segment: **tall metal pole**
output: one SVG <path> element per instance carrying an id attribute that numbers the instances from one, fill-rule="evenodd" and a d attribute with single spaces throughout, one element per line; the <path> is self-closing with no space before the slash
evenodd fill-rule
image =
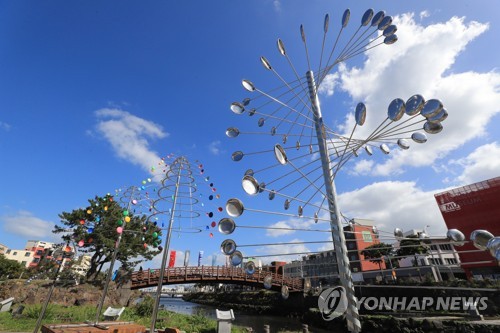
<path id="1" fill-rule="evenodd" d="M 346 315 L 348 330 L 351 332 L 361 332 L 361 327 L 355 294 L 349 262 L 343 227 L 340 220 L 340 212 L 336 200 L 336 190 L 326 141 L 325 132 L 321 111 L 314 78 L 314 74 L 311 70 L 306 73 L 309 91 L 309 94 L 314 115 L 315 126 L 322 166 L 326 193 L 328 201 L 333 242 L 338 264 L 339 273 L 341 284 L 345 290 L 348 302 Z"/>
<path id="2" fill-rule="evenodd" d="M 124 223 L 122 233 L 120 233 L 116 242 L 115 247 L 110 264 L 110 265 L 103 290 L 103 293 L 100 299 L 97 310 L 94 325 L 98 325 L 100 316 L 108 289 L 113 273 L 114 265 L 116 261 L 117 255 L 126 223 Z M 132 186 L 132 190 L 130 199 L 127 206 L 127 212 L 130 208 L 130 204 L 134 193 L 137 187 Z"/>
<path id="3" fill-rule="evenodd" d="M 174 219 L 175 214 L 175 210 L 180 183 L 181 179 L 182 169 L 183 165 L 182 164 L 183 157 L 178 157 L 172 165 L 179 164 L 176 184 L 175 191 L 173 198 L 173 202 L 171 212 L 165 245 L 163 254 L 158 286 L 157 288 L 156 297 L 153 309 L 151 324 L 149 333 L 154 333 L 157 316 L 163 283 L 164 274 L 166 266 L 167 257 L 169 250 L 170 241 Z"/>

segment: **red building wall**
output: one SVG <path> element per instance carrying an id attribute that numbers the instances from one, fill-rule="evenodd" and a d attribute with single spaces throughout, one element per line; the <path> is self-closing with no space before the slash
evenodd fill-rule
<path id="1" fill-rule="evenodd" d="M 440 193 L 434 195 L 448 229 L 457 229 L 464 233 L 466 240 L 470 240 L 470 235 L 474 230 L 483 229 L 489 231 L 495 236 L 500 236 L 500 177 L 499 177 Z M 461 253 L 461 251 L 476 250 L 472 243 L 466 243 L 464 246 L 456 248 L 459 254 L 463 269 L 470 278 L 473 274 L 489 275 L 500 271 L 497 264 L 492 256 L 487 251 Z M 471 264 L 474 262 L 480 262 L 483 261 L 490 261 L 490 263 Z"/>

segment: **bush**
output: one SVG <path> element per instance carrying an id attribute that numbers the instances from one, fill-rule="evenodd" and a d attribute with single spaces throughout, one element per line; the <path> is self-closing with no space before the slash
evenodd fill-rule
<path id="1" fill-rule="evenodd" d="M 135 314 L 141 317 L 147 317 L 152 315 L 154 306 L 155 300 L 154 298 L 148 295 L 143 298 L 141 302 L 138 303 L 135 307 Z"/>
<path id="2" fill-rule="evenodd" d="M 31 319 L 38 319 L 42 310 L 43 305 L 39 304 L 40 305 L 33 305 L 24 310 L 23 315 Z M 55 307 L 49 304 L 49 306 L 47 307 L 43 318 L 49 320 L 53 319 L 55 314 L 54 308 Z"/>

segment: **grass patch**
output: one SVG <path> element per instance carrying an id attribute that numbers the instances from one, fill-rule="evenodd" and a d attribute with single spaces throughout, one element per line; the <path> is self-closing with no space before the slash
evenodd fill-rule
<path id="1" fill-rule="evenodd" d="M 187 332 L 210 333 L 216 332 L 217 323 L 216 320 L 199 315 L 185 315 L 163 310 L 159 310 L 156 328 L 173 327 L 178 328 Z M 41 324 L 57 324 L 82 323 L 87 320 L 95 321 L 96 311 L 96 306 L 73 306 L 51 305 L 47 308 L 46 315 Z M 41 305 L 31 305 L 26 307 L 21 318 L 12 318 L 11 314 L 7 312 L 0 313 L 0 332 L 31 332 L 34 328 L 41 310 Z M 149 328 L 151 321 L 151 314 L 147 306 L 138 304 L 138 306 L 125 309 L 119 320 L 122 321 L 133 321 L 138 324 L 143 325 Z M 241 333 L 246 333 L 245 328 L 234 326 L 232 332 Z"/>

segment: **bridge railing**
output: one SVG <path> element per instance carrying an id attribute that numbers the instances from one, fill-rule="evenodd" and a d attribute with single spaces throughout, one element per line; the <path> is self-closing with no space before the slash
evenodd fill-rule
<path id="1" fill-rule="evenodd" d="M 286 285 L 290 291 L 299 291 L 303 290 L 303 280 L 299 278 L 291 278 L 270 271 L 258 270 L 252 275 L 247 274 L 244 269 L 237 267 L 215 266 L 190 266 L 188 267 L 174 267 L 165 269 L 164 279 L 163 284 L 170 284 L 191 283 L 209 281 L 225 283 L 258 284 L 263 284 L 265 276 L 271 275 L 272 279 L 272 285 L 274 288 Z M 160 273 L 159 269 L 154 270 L 138 271 L 132 273 L 132 288 L 136 289 L 158 285 Z"/>

